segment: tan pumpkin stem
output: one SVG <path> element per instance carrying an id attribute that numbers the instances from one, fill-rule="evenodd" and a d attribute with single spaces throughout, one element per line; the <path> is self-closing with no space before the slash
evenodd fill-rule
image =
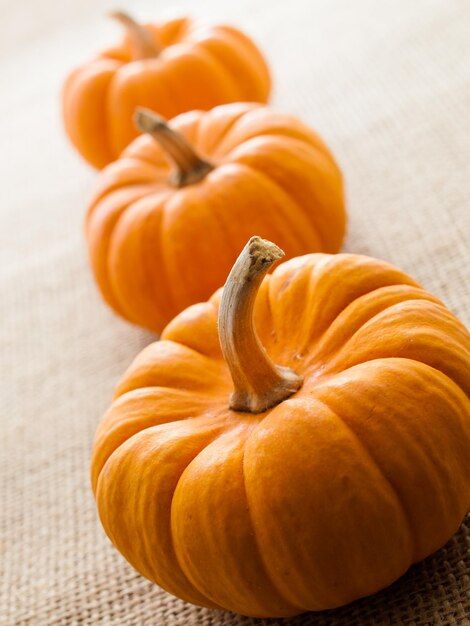
<path id="1" fill-rule="evenodd" d="M 124 12 L 117 11 L 110 14 L 110 17 L 117 20 L 125 29 L 129 37 L 132 51 L 133 58 L 137 60 L 142 59 L 156 57 L 160 54 L 161 49 L 156 43 L 152 35 L 147 28 L 137 22 Z"/>
<path id="2" fill-rule="evenodd" d="M 208 173 L 214 169 L 214 166 L 199 156 L 184 136 L 170 127 L 164 119 L 153 112 L 147 109 L 139 107 L 136 111 L 134 120 L 137 127 L 141 132 L 150 134 L 160 145 L 169 159 L 174 163 L 176 169 L 169 181 L 176 187 L 181 187 L 198 182 L 204 178 Z"/>
<path id="3" fill-rule="evenodd" d="M 219 327 L 219 337 L 223 354 L 231 373 L 234 386 L 234 391 L 230 399 L 230 408 L 237 411 L 260 413 L 279 403 L 297 391 L 302 384 L 302 378 L 291 369 L 274 364 L 265 351 L 255 331 L 253 313 L 256 297 L 263 278 L 272 264 L 284 256 L 284 252 L 276 245 L 259 237 L 252 237 L 243 250 L 232 268 L 224 287 L 220 304 L 218 321 Z"/>

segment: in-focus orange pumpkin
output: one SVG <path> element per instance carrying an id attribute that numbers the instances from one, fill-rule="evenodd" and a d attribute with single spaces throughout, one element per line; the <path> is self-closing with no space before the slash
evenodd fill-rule
<path id="1" fill-rule="evenodd" d="M 229 104 L 204 112 L 190 112 L 177 117 L 168 125 L 149 111 L 141 110 L 136 118 L 141 129 L 148 132 L 135 140 L 117 161 L 100 173 L 97 190 L 88 211 L 86 229 L 91 261 L 96 280 L 107 303 L 119 314 L 132 322 L 158 332 L 178 313 L 191 304 L 205 300 L 223 284 L 239 252 L 253 232 L 277 241 L 290 257 L 316 251 L 338 252 L 345 233 L 345 212 L 341 174 L 329 150 L 315 133 L 294 117 L 255 104 Z"/>
<path id="2" fill-rule="evenodd" d="M 188 110 L 199 109 L 208 110 L 216 105 L 239 101 L 267 102 L 271 84 L 268 68 L 262 55 L 253 42 L 239 30 L 227 25 L 210 25 L 185 18 L 154 24 L 140 25 L 127 15 L 119 12 L 112 15 L 125 26 L 126 34 L 118 46 L 104 51 L 89 62 L 76 69 L 68 76 L 63 89 L 63 115 L 66 130 L 72 142 L 85 159 L 97 168 L 101 168 L 116 158 L 137 134 L 132 122 L 133 113 L 137 105 L 152 108 L 168 119 Z"/>
<path id="3" fill-rule="evenodd" d="M 268 266 L 282 255 L 275 245 L 253 237 L 237 261 L 222 294 L 187 309 L 167 326 L 160 341 L 147 347 L 134 361 L 117 388 L 114 400 L 97 431 L 93 452 L 92 479 L 101 520 L 110 539 L 138 571 L 170 592 L 194 604 L 227 609 L 252 616 L 283 616 L 336 607 L 381 589 L 445 543 L 457 529 L 470 504 L 470 334 L 439 300 L 391 265 L 365 256 L 312 254 L 289 260 L 263 279 Z"/>

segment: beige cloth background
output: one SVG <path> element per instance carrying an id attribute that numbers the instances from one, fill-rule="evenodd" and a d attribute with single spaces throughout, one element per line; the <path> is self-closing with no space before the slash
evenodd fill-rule
<path id="1" fill-rule="evenodd" d="M 0 79 L 0 383 L 1 387 L 0 492 L 0 626 L 251 626 L 264 624 L 385 625 L 470 624 L 470 529 L 465 524 L 449 544 L 386 591 L 340 610 L 283 621 L 261 621 L 196 608 L 174 599 L 136 574 L 110 545 L 97 520 L 88 480 L 89 451 L 94 429 L 109 400 L 117 378 L 137 352 L 153 337 L 117 319 L 101 302 L 88 271 L 82 231 L 85 203 L 95 175 L 68 146 L 59 123 L 58 92 L 65 73 L 113 35 L 116 28 L 100 17 L 112 4 L 91 0 L 71 2 L 25 0 L 3 4 Z M 447 303 L 464 322 L 470 325 L 470 6 L 466 0 L 345 0 L 233 1 L 228 4 L 214 0 L 119 3 L 142 18 L 185 11 L 235 22 L 253 35 L 271 59 L 275 82 L 274 105 L 298 114 L 318 130 L 331 145 L 345 171 L 350 216 L 347 250 L 383 257 L 409 272 Z"/>

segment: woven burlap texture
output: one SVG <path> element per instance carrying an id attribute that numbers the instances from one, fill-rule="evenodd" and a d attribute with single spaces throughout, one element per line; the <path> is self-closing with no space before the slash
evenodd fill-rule
<path id="1" fill-rule="evenodd" d="M 58 0 L 28 1 L 11 5 L 2 22 L 25 33 L 1 48 L 3 56 L 0 71 L 0 169 L 2 176 L 0 207 L 0 383 L 1 387 L 0 492 L 0 626 L 206 626 L 303 625 L 470 624 L 470 528 L 466 523 L 443 549 L 415 567 L 389 589 L 339 610 L 284 620 L 256 620 L 194 607 L 173 598 L 138 575 L 109 543 L 97 519 L 88 479 L 91 438 L 120 374 L 152 336 L 117 319 L 101 302 L 88 270 L 82 231 L 84 209 L 95 175 L 71 150 L 61 130 L 58 93 L 66 71 L 116 32 L 101 16 L 111 3 L 85 1 L 73 23 L 46 17 L 60 7 Z M 132 2 L 132 12 L 143 17 L 189 11 L 236 23 L 255 36 L 270 58 L 275 81 L 274 105 L 298 114 L 319 131 L 333 148 L 345 173 L 350 219 L 346 250 L 385 258 L 414 276 L 470 325 L 470 31 L 470 7 L 467 0 L 346 0 L 234 1 L 200 0 L 197 4 L 186 1 L 170 3 Z M 21 31 L 26 14 L 30 15 L 27 30 Z"/>

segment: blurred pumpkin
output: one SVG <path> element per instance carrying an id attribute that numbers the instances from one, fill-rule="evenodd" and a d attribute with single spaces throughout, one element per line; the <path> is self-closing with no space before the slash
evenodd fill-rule
<path id="1" fill-rule="evenodd" d="M 73 71 L 66 80 L 63 91 L 63 117 L 69 138 L 84 158 L 97 168 L 101 168 L 116 158 L 137 134 L 131 121 L 136 105 L 151 107 L 167 118 L 192 109 L 207 110 L 217 105 L 238 101 L 267 102 L 270 90 L 270 78 L 265 60 L 253 42 L 239 30 L 227 25 L 209 25 L 185 18 L 154 24 L 140 25 L 126 14 L 118 12 L 112 15 L 125 27 L 126 35 L 118 46 L 104 51 L 95 58 Z"/>
<path id="2" fill-rule="evenodd" d="M 290 257 L 313 251 L 338 252 L 345 233 L 345 213 L 341 174 L 331 154 L 317 135 L 293 116 L 275 112 L 259 105 L 238 103 L 218 107 L 209 112 L 191 112 L 177 117 L 169 125 L 149 111 L 140 110 L 137 116 L 138 126 L 147 133 L 134 141 L 117 160 L 100 173 L 97 190 L 89 208 L 86 226 L 91 262 L 97 282 L 106 301 L 119 314 L 130 321 L 158 332 L 178 313 L 189 305 L 206 299 L 223 284 L 241 248 L 254 231 L 279 242 Z"/>
<path id="3" fill-rule="evenodd" d="M 438 300 L 393 266 L 365 256 L 312 254 L 290 260 L 262 280 L 270 264 L 283 254 L 275 245 L 253 237 L 234 266 L 222 295 L 218 292 L 208 302 L 190 307 L 167 325 L 160 341 L 147 347 L 132 364 L 118 386 L 114 401 L 97 430 L 93 453 L 92 480 L 102 524 L 113 543 L 139 572 L 176 596 L 199 605 L 226 609 L 252 616 L 283 616 L 336 607 L 389 585 L 413 564 L 442 546 L 457 529 L 470 504 L 470 333 Z"/>

